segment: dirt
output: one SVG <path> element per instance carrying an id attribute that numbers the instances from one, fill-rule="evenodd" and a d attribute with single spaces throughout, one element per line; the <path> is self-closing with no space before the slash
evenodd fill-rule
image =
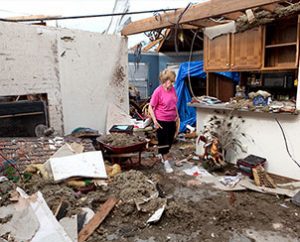
<path id="1" fill-rule="evenodd" d="M 111 134 L 103 135 L 97 139 L 101 142 L 112 147 L 126 147 L 144 142 L 146 141 L 138 136 L 136 136 L 124 133 L 113 133 Z"/>
<path id="2" fill-rule="evenodd" d="M 185 175 L 178 167 L 174 173 L 166 174 L 161 163 L 155 163 L 150 156 L 145 155 L 143 161 L 144 167 L 137 167 L 123 172 L 108 180 L 108 185 L 95 187 L 92 191 L 85 193 L 77 191 L 65 184 L 54 184 L 44 181 L 40 176 L 35 174 L 29 182 L 25 183 L 20 181 L 17 185 L 24 189 L 29 195 L 40 190 L 54 214 L 59 204 L 63 200 L 69 203 L 67 215 L 78 214 L 81 207 L 89 207 L 95 212 L 111 195 L 116 197 L 120 200 L 101 225 L 94 232 L 87 241 L 136 241 L 141 242 L 184 241 L 262 241 L 252 239 L 251 234 L 268 231 L 273 235 L 294 239 L 292 241 L 298 241 L 300 232 L 300 215 L 299 208 L 290 202 L 287 197 L 271 195 L 248 191 L 236 192 L 226 192 L 215 189 L 208 185 L 199 183 L 195 177 Z M 193 153 L 194 149 L 193 142 L 177 143 L 172 149 L 173 158 L 178 160 Z M 11 202 L 6 194 L 16 185 L 9 182 L 2 182 L 0 186 L 2 192 L 1 207 Z M 159 208 L 166 204 L 164 213 L 158 222 L 151 224 L 146 224 L 149 217 Z M 146 165 L 151 162 L 151 166 Z"/>

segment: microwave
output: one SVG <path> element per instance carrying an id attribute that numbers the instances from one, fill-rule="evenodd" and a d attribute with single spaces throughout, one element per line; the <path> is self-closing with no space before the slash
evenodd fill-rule
<path id="1" fill-rule="evenodd" d="M 264 86 L 267 87 L 277 87 L 288 88 L 292 88 L 294 85 L 294 74 L 292 73 L 265 73 L 264 75 L 263 73 L 263 78 Z"/>

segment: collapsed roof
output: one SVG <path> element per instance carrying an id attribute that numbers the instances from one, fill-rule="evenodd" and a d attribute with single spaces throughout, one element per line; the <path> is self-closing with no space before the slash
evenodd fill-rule
<path id="1" fill-rule="evenodd" d="M 272 22 L 276 20 L 296 14 L 300 11 L 300 5 L 299 0 L 291 0 L 287 1 L 277 0 L 225 0 L 209 0 L 209 1 L 193 5 L 189 5 L 184 9 L 179 9 L 173 12 L 168 12 L 164 14 L 159 14 L 153 17 L 148 18 L 133 22 L 124 27 L 121 34 L 126 36 L 146 32 L 154 31 L 161 33 L 163 29 L 167 28 L 170 29 L 201 29 L 220 25 L 235 21 L 236 25 L 236 31 L 241 32 L 256 26 Z"/>

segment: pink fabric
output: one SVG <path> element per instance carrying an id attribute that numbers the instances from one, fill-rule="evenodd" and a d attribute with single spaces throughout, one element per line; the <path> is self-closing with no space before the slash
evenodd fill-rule
<path id="1" fill-rule="evenodd" d="M 178 100 L 175 89 L 174 87 L 167 91 L 161 85 L 157 88 L 156 88 L 152 95 L 150 102 L 150 104 L 153 108 L 156 119 L 162 121 L 175 121 L 177 116 L 176 108 L 177 100 Z"/>

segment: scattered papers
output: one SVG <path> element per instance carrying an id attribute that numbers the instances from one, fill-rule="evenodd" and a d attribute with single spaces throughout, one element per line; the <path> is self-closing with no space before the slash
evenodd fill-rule
<path id="1" fill-rule="evenodd" d="M 211 174 L 206 170 L 202 167 L 196 166 L 192 166 L 194 167 L 183 170 L 187 175 L 194 176 L 201 176 L 199 177 L 206 176 L 212 176 L 212 174 Z"/>
<path id="2" fill-rule="evenodd" d="M 152 216 L 147 220 L 147 223 L 153 223 L 159 221 L 165 209 L 166 205 L 162 205 L 164 206 L 156 210 Z"/>
<path id="3" fill-rule="evenodd" d="M 235 176 L 226 176 L 222 177 L 219 181 L 224 185 L 228 187 L 235 187 L 243 177 L 240 173 L 239 175 Z"/>
<path id="4" fill-rule="evenodd" d="M 145 127 L 149 126 L 152 121 L 152 119 L 150 118 L 146 118 L 148 119 L 142 120 L 131 119 L 130 123 L 136 127 L 142 129 L 147 128 Z"/>
<path id="5" fill-rule="evenodd" d="M 107 178 L 107 176 L 104 163 L 103 158 L 101 151 L 92 151 L 74 155 L 54 158 L 56 157 L 48 159 L 52 170 L 54 181 L 61 181 L 68 178 L 73 177 L 77 177 L 77 176 L 81 177 L 100 178 Z"/>

